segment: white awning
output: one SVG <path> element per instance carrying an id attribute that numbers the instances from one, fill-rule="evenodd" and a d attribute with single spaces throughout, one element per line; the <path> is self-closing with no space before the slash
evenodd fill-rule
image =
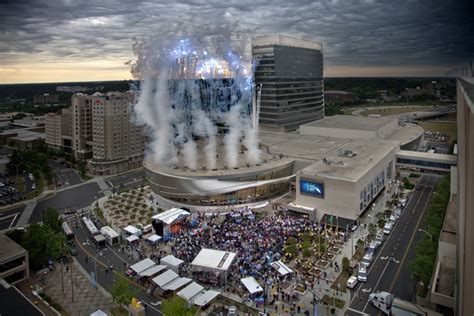
<path id="1" fill-rule="evenodd" d="M 132 235 L 140 236 L 141 234 L 141 230 L 134 226 L 130 225 L 129 225 L 126 227 L 122 229 Z"/>
<path id="2" fill-rule="evenodd" d="M 207 304 L 220 294 L 220 292 L 211 290 L 206 291 L 202 292 L 202 294 L 198 294 L 194 299 L 193 297 L 193 302 L 194 304 L 199 306 L 203 306 Z"/>
<path id="3" fill-rule="evenodd" d="M 189 278 L 178 278 L 174 280 L 163 286 L 164 291 L 165 290 L 169 290 L 174 291 L 178 289 L 191 282 L 193 280 Z"/>
<path id="4" fill-rule="evenodd" d="M 248 278 L 243 278 L 240 280 L 242 284 L 246 287 L 250 294 L 254 294 L 256 293 L 263 292 L 263 290 L 262 288 L 256 280 L 252 277 L 246 277 Z"/>
<path id="5" fill-rule="evenodd" d="M 100 309 L 90 314 L 90 316 L 107 316 L 107 314 L 103 311 Z"/>
<path id="6" fill-rule="evenodd" d="M 227 271 L 230 265 L 233 261 L 236 255 L 236 253 L 229 252 L 211 249 L 203 248 L 194 259 L 191 265 L 201 267 Z"/>
<path id="7" fill-rule="evenodd" d="M 154 275 L 163 270 L 167 269 L 167 267 L 163 265 L 155 265 L 139 273 L 140 276 L 145 277 L 149 277 Z"/>
<path id="8" fill-rule="evenodd" d="M 284 263 L 281 260 L 271 263 L 272 267 L 278 271 L 281 275 L 286 275 L 293 272 L 294 271 L 290 268 Z"/>
<path id="9" fill-rule="evenodd" d="M 156 265 L 156 263 L 152 260 L 148 258 L 145 259 L 134 264 L 130 267 L 132 270 L 138 274 Z"/>
<path id="10" fill-rule="evenodd" d="M 192 283 L 177 293 L 177 295 L 183 298 L 189 302 L 191 301 L 191 299 L 204 289 L 203 287 L 195 282 L 192 282 Z"/>
<path id="11" fill-rule="evenodd" d="M 171 270 L 167 270 L 167 271 L 159 275 L 152 280 L 155 284 L 162 288 L 163 288 L 163 286 L 173 281 L 178 278 L 179 278 L 178 274 Z"/>
<path id="12" fill-rule="evenodd" d="M 162 238 L 158 235 L 154 234 L 150 236 L 146 239 L 149 241 L 153 243 L 154 243 L 160 240 Z"/>
<path id="13" fill-rule="evenodd" d="M 169 210 L 153 216 L 152 218 L 156 220 L 161 221 L 167 225 L 170 225 L 177 221 L 190 215 L 190 212 L 177 208 L 173 208 Z"/>
<path id="14" fill-rule="evenodd" d="M 175 257 L 176 256 L 171 255 L 167 255 L 161 259 L 161 263 L 171 268 L 178 268 L 184 261 Z"/>
<path id="15" fill-rule="evenodd" d="M 130 235 L 130 236 L 125 239 L 130 243 L 131 243 L 135 241 L 140 239 L 135 235 Z"/>

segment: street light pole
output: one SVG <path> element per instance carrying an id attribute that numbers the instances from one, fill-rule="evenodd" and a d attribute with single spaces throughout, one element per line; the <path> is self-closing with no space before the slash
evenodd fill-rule
<path id="1" fill-rule="evenodd" d="M 418 229 L 418 231 L 425 233 L 433 242 L 433 235 L 427 231 L 423 229 Z"/>

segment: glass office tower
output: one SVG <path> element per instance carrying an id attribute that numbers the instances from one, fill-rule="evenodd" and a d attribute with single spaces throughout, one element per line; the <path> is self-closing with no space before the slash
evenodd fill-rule
<path id="1" fill-rule="evenodd" d="M 289 131 L 297 129 L 299 125 L 322 118 L 324 114 L 324 103 L 323 92 L 324 88 L 323 77 L 323 57 L 321 44 L 300 39 L 279 35 L 257 37 L 252 42 L 252 50 L 253 58 L 256 63 L 255 78 L 257 86 L 261 85 L 260 126 L 283 131 Z"/>

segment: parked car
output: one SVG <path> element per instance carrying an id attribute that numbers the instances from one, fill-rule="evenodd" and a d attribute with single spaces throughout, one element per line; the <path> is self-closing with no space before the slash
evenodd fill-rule
<path id="1" fill-rule="evenodd" d="M 388 234 L 386 235 L 390 234 L 393 227 L 393 224 L 390 222 L 389 222 L 385 224 L 383 230 L 384 234 Z"/>
<path id="2" fill-rule="evenodd" d="M 78 253 L 76 249 L 75 248 L 71 248 L 70 250 L 70 254 L 73 256 L 76 256 Z"/>
<path id="3" fill-rule="evenodd" d="M 358 280 L 356 276 L 351 276 L 348 280 L 346 286 L 348 288 L 353 289 L 357 284 Z"/>
<path id="4" fill-rule="evenodd" d="M 361 282 L 366 282 L 367 280 L 367 267 L 366 269 L 365 265 L 361 264 L 359 268 L 357 276 L 357 280 Z"/>

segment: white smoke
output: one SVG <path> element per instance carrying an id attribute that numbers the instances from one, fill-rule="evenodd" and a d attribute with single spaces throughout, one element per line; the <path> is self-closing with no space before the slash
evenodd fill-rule
<path id="1" fill-rule="evenodd" d="M 194 134 L 200 137 L 207 137 L 207 143 L 204 148 L 206 159 L 207 167 L 211 169 L 216 168 L 217 161 L 216 144 L 216 139 L 217 129 L 205 112 L 200 109 L 193 109 L 193 122 Z"/>
<path id="2" fill-rule="evenodd" d="M 196 158 L 197 154 L 196 145 L 194 141 L 191 140 L 184 143 L 183 148 L 183 154 L 185 163 L 188 167 L 188 168 L 196 170 L 197 166 Z"/>
<path id="3" fill-rule="evenodd" d="M 230 111 L 225 115 L 226 121 L 226 125 L 229 129 L 228 133 L 224 136 L 224 143 L 226 150 L 226 162 L 229 168 L 233 168 L 238 166 L 238 158 L 240 146 L 240 140 L 242 133 L 242 123 L 240 115 L 241 109 L 241 102 L 232 107 Z"/>
<path id="4" fill-rule="evenodd" d="M 260 158 L 261 152 L 258 147 L 258 136 L 255 128 L 248 126 L 244 131 L 244 144 L 247 149 L 246 155 L 246 159 L 248 163 L 252 164 L 256 164 L 260 162 Z"/>
<path id="5" fill-rule="evenodd" d="M 223 156 L 229 168 L 238 167 L 242 138 L 247 151 L 245 155 L 247 162 L 254 164 L 260 162 L 260 151 L 258 147 L 258 136 L 249 119 L 248 106 L 250 104 L 252 87 L 250 78 L 251 74 L 249 58 L 249 43 L 248 36 L 235 35 L 227 31 L 212 30 L 210 37 L 202 36 L 200 29 L 193 37 L 178 40 L 173 36 L 163 39 L 152 39 L 147 42 L 139 42 L 134 47 L 138 59 L 132 65 L 132 71 L 135 77 L 142 79 L 139 98 L 135 106 L 136 123 L 145 124 L 150 138 L 149 153 L 157 163 L 168 165 L 178 164 L 180 160 L 191 169 L 197 169 L 199 156 L 205 157 L 206 168 L 213 169 L 217 168 L 217 140 L 218 130 L 214 122 L 224 123 L 228 131 L 224 138 L 225 152 Z M 199 147 L 192 138 L 197 136 L 204 145 Z M 223 99 L 216 100 L 217 93 L 224 93 Z M 232 78 L 232 81 L 222 81 L 221 78 Z M 202 82 L 195 79 L 209 79 Z"/>

